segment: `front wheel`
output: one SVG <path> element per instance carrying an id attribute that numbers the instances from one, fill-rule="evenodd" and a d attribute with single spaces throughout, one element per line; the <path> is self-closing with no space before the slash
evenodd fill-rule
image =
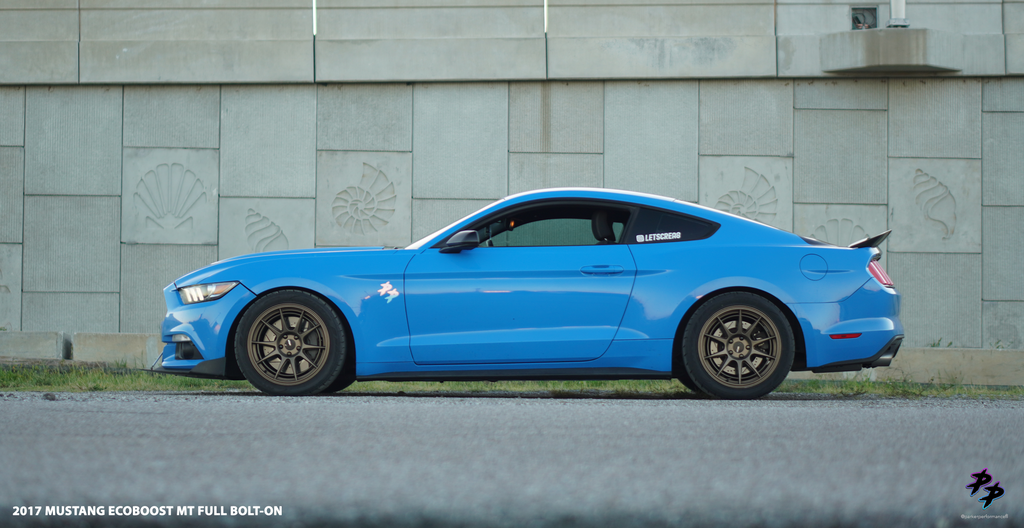
<path id="1" fill-rule="evenodd" d="M 745 292 L 733 292 L 714 297 L 696 311 L 684 331 L 682 354 L 683 367 L 702 392 L 724 399 L 755 399 L 769 393 L 780 385 L 791 369 L 795 354 L 793 332 L 785 316 L 775 304 L 760 296 Z"/>
<path id="2" fill-rule="evenodd" d="M 324 391 L 338 378 L 344 365 L 347 348 L 346 334 L 337 315 L 327 303 L 312 294 L 296 290 L 279 290 L 258 299 L 244 312 L 236 331 L 235 350 L 237 363 L 245 378 L 262 392 L 275 395 L 309 395 Z"/>

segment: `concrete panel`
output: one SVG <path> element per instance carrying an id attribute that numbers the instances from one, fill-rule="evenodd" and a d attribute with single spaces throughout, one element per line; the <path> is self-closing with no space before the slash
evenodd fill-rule
<path id="1" fill-rule="evenodd" d="M 1024 165 L 1024 151 L 1021 147 L 1024 143 L 1024 113 L 991 113 L 987 112 L 983 114 L 982 183 L 983 205 L 1024 205 L 1024 181 L 1021 177 L 1021 169 Z"/>
<path id="2" fill-rule="evenodd" d="M 794 204 L 793 232 L 799 235 L 810 237 L 843 247 L 867 237 L 879 234 L 887 230 L 887 208 L 883 205 L 850 205 Z M 887 241 L 878 248 L 882 250 L 882 266 L 886 266 Z"/>
<path id="3" fill-rule="evenodd" d="M 791 232 L 793 225 L 793 162 L 791 158 L 764 157 L 731 157 L 701 156 L 699 160 L 699 204 L 746 217 Z"/>
<path id="4" fill-rule="evenodd" d="M 316 82 L 392 82 L 396 81 L 525 80 L 545 78 L 545 42 L 544 38 L 483 39 L 325 40 L 318 37 L 316 44 Z"/>
<path id="5" fill-rule="evenodd" d="M 471 84 L 417 84 L 414 88 L 414 150 L 413 165 L 414 183 L 413 196 L 417 198 L 462 198 L 495 199 L 505 196 L 507 191 L 508 135 L 508 85 L 504 83 L 475 83 Z"/>
<path id="6" fill-rule="evenodd" d="M 462 200 L 440 199 L 414 199 L 412 208 L 413 224 L 413 236 L 415 240 L 425 237 L 446 226 L 490 204 L 492 200 Z"/>
<path id="7" fill-rule="evenodd" d="M 982 306 L 983 334 L 983 347 L 993 349 L 1024 349 L 1024 302 L 993 302 L 983 301 Z"/>
<path id="8" fill-rule="evenodd" d="M 183 41 L 83 41 L 80 45 L 81 83 L 212 83 L 301 82 L 308 83 L 313 81 L 313 42 L 309 40 L 292 41 L 280 40 L 251 41 L 201 40 Z"/>
<path id="9" fill-rule="evenodd" d="M 0 41 L 0 84 L 52 84 L 77 83 L 79 78 L 78 43 L 62 41 Z"/>
<path id="10" fill-rule="evenodd" d="M 605 79 L 743 77 L 774 77 L 776 73 L 775 36 L 736 36 L 730 37 L 629 38 L 568 38 L 548 37 L 548 77 L 554 79 Z"/>
<path id="11" fill-rule="evenodd" d="M 1008 1 L 1003 4 L 1003 32 L 1007 34 L 1017 34 L 1024 33 L 1024 3 L 1020 2 Z"/>
<path id="12" fill-rule="evenodd" d="M 75 332 L 73 336 L 73 357 L 74 361 L 104 362 L 114 365 L 123 364 L 128 368 L 149 368 L 155 361 L 157 351 L 161 348 L 160 335 L 151 333 L 93 333 Z"/>
<path id="13" fill-rule="evenodd" d="M 221 196 L 284 197 L 311 197 L 315 196 L 316 104 L 316 86 L 226 86 L 222 88 L 221 115 Z"/>
<path id="14" fill-rule="evenodd" d="M 26 89 L 26 160 L 25 193 L 36 194 L 117 195 L 120 191 L 122 124 L 122 87 L 41 87 Z"/>
<path id="15" fill-rule="evenodd" d="M 962 71 L 964 62 L 964 36 L 958 33 L 926 28 L 905 28 L 898 31 L 879 29 L 839 32 L 820 35 L 821 70 L 830 73 L 878 74 L 929 72 L 952 73 Z"/>
<path id="16" fill-rule="evenodd" d="M 700 81 L 700 154 L 729 155 L 760 155 L 793 156 L 793 82 L 784 80 L 768 80 L 764 81 Z"/>
<path id="17" fill-rule="evenodd" d="M 412 153 L 320 151 L 317 157 L 316 246 L 406 246 L 412 242 L 411 227 L 412 197 Z"/>
<path id="18" fill-rule="evenodd" d="M 118 331 L 118 313 L 119 295 L 115 293 L 36 293 L 26 292 L 23 297 L 23 329 L 30 332 L 59 331 L 68 334 L 76 332 L 91 332 L 112 333 Z"/>
<path id="19" fill-rule="evenodd" d="M 605 114 L 604 183 L 606 187 L 659 194 L 691 201 L 697 200 L 698 81 L 656 81 L 644 82 L 624 81 L 605 83 Z"/>
<path id="20" fill-rule="evenodd" d="M 1013 112 L 1024 112 L 1024 78 L 1003 78 L 1001 79 L 986 79 L 983 83 L 983 111 L 992 112 L 1008 111 Z"/>
<path id="21" fill-rule="evenodd" d="M 1006 50 L 1006 75 L 1019 75 L 1024 74 L 1024 34 L 1005 34 Z"/>
<path id="22" fill-rule="evenodd" d="M 794 200 L 799 202 L 854 203 L 886 204 L 887 178 L 887 145 L 886 134 L 887 120 L 885 111 L 853 110 L 796 110 L 794 114 L 794 181 L 795 189 Z"/>
<path id="23" fill-rule="evenodd" d="M 74 42 L 79 39 L 79 17 L 77 9 L 46 9 L 41 6 L 33 6 L 41 9 L 14 9 L 6 2 L 0 8 L 0 38 L 4 41 L 67 41 Z"/>
<path id="24" fill-rule="evenodd" d="M 218 201 L 218 151 L 210 149 L 150 149 L 124 148 L 121 226 L 121 241 L 130 243 L 217 244 Z"/>
<path id="25" fill-rule="evenodd" d="M 964 35 L 964 64 L 961 75 L 1004 75 L 1006 71 L 1006 51 L 1005 40 L 1003 34 L 986 35 Z"/>
<path id="26" fill-rule="evenodd" d="M 0 87 L 0 146 L 24 146 L 25 95 L 25 89 L 21 87 Z"/>
<path id="27" fill-rule="evenodd" d="M 601 153 L 603 146 L 603 126 L 604 84 L 596 82 L 545 82 L 541 83 L 509 83 L 509 152 L 519 152 Z"/>
<path id="28" fill-rule="evenodd" d="M 27 359 L 65 359 L 66 347 L 64 334 L 60 332 L 26 332 L 9 331 L 0 333 L 0 357 L 7 357 Z"/>
<path id="29" fill-rule="evenodd" d="M 570 6 L 548 5 L 548 33 L 551 38 L 597 37 L 622 38 L 645 37 L 712 37 L 735 36 L 774 36 L 773 9 L 771 5 L 760 4 L 734 5 L 711 4 L 707 5 L 680 5 Z"/>
<path id="30" fill-rule="evenodd" d="M 457 6 L 403 6 L 399 9 L 389 6 L 378 5 L 352 9 L 333 9 L 318 5 L 318 24 L 317 39 L 336 40 L 365 40 L 486 39 L 544 38 L 544 15 L 542 2 L 536 2 L 530 7 L 515 6 L 502 2 L 464 2 Z"/>
<path id="31" fill-rule="evenodd" d="M 778 5 L 777 10 L 776 35 L 816 35 L 851 30 L 851 13 L 849 5 L 839 4 L 802 4 L 798 5 Z"/>
<path id="32" fill-rule="evenodd" d="M 603 160 L 600 154 L 529 154 L 509 153 L 509 195 L 530 190 L 557 187 L 603 187 Z"/>
<path id="33" fill-rule="evenodd" d="M 119 258 L 120 198 L 114 197 L 27 196 L 25 202 L 24 290 L 35 292 L 115 292 L 119 291 Z M 117 330 L 115 314 L 113 331 Z M 115 294 L 114 313 L 117 312 Z M 40 327 L 26 328 L 35 331 Z"/>
<path id="34" fill-rule="evenodd" d="M 873 381 L 907 381 L 917 383 L 945 383 L 1004 386 L 1024 384 L 1024 368 L 1020 360 L 1020 352 L 1013 350 L 990 350 L 963 348 L 940 348 L 936 347 L 912 348 L 904 346 L 899 351 L 889 368 L 866 369 L 859 372 L 816 374 L 809 372 L 793 372 L 786 379 L 823 379 L 827 380 L 867 378 Z"/>
<path id="35" fill-rule="evenodd" d="M 826 80 L 799 80 L 794 83 L 794 108 L 813 109 L 886 110 L 888 99 L 887 79 L 828 79 Z"/>
<path id="36" fill-rule="evenodd" d="M 21 242 L 23 229 L 24 177 L 24 149 L 20 147 L 0 147 L 0 242 Z"/>
<path id="37" fill-rule="evenodd" d="M 979 34 L 999 34 L 1003 33 L 1002 5 L 998 3 L 970 3 L 943 4 L 934 3 L 922 4 L 908 3 L 906 7 L 906 15 L 915 27 L 927 28 L 958 33 L 966 35 Z"/>
<path id="38" fill-rule="evenodd" d="M 113 8 L 96 8 L 88 5 L 82 7 L 80 19 L 82 43 L 90 41 L 135 41 L 137 45 L 161 41 L 195 41 L 212 40 L 235 41 L 312 41 L 312 4 L 294 5 L 290 9 L 280 5 L 260 7 L 251 3 L 234 2 L 224 6 L 198 5 L 184 5 L 180 2 L 168 2 L 163 5 L 151 2 L 133 2 Z M 79 22 L 78 14 L 73 12 L 76 29 Z"/>
<path id="39" fill-rule="evenodd" d="M 217 246 L 122 244 L 121 248 L 120 307 L 120 332 L 158 333 L 167 311 L 162 289 L 185 274 L 217 261 Z M 76 341 L 76 359 L 83 359 L 78 356 L 78 342 Z"/>
<path id="40" fill-rule="evenodd" d="M 820 37 L 816 35 L 786 35 L 777 37 L 777 69 L 779 77 L 815 77 L 824 76 L 821 66 L 820 47 Z"/>
<path id="41" fill-rule="evenodd" d="M 124 146 L 145 147 L 217 148 L 219 144 L 220 86 L 130 86 L 124 88 Z"/>
<path id="42" fill-rule="evenodd" d="M 222 259 L 246 254 L 271 251 L 308 248 L 314 247 L 315 214 L 315 199 L 269 198 L 221 198 L 219 210 L 219 245 L 218 258 Z"/>
<path id="43" fill-rule="evenodd" d="M 1024 259 L 1024 207 L 983 207 L 983 217 L 985 229 L 983 235 L 983 254 L 984 300 L 1003 300 L 1024 301 L 1024 278 L 1020 271 L 1021 263 Z"/>
<path id="44" fill-rule="evenodd" d="M 15 244 L 0 244 L 0 329 L 1 333 L 21 331 L 22 273 L 22 246 Z M 0 355 L 5 355 L 1 350 Z"/>
<path id="45" fill-rule="evenodd" d="M 897 157 L 926 157 L 981 158 L 981 81 L 974 79 L 903 79 L 889 81 L 889 155 Z"/>
<path id="46" fill-rule="evenodd" d="M 900 317 L 905 329 L 904 346 L 913 347 L 929 346 L 940 341 L 944 346 L 951 341 L 953 347 L 982 347 L 981 276 L 977 271 L 981 266 L 982 255 L 978 254 L 965 254 L 903 253 L 889 252 L 887 270 L 902 295 Z M 890 242 L 890 250 L 895 251 L 894 245 Z"/>
<path id="47" fill-rule="evenodd" d="M 317 100 L 317 148 L 323 150 L 412 151 L 412 86 L 408 84 L 354 84 L 350 85 L 318 85 Z"/>
<path id="48" fill-rule="evenodd" d="M 940 252 L 981 252 L 981 160 L 924 159 L 889 159 L 889 226 L 894 231 L 888 240 L 891 251 Z"/>

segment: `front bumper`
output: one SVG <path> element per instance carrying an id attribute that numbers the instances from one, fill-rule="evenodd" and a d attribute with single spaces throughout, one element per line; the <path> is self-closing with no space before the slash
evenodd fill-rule
<path id="1" fill-rule="evenodd" d="M 168 310 L 162 325 L 162 340 L 164 344 L 160 361 L 152 371 L 196 377 L 242 379 L 226 358 L 226 352 L 232 349 L 230 341 L 232 326 L 245 307 L 255 299 L 255 295 L 243 285 L 234 288 L 222 298 L 212 301 L 186 305 L 182 303 L 174 283 L 163 289 Z M 183 341 L 174 341 L 176 335 L 179 340 L 184 338 L 193 345 L 198 353 L 193 359 L 184 359 L 175 353 Z"/>

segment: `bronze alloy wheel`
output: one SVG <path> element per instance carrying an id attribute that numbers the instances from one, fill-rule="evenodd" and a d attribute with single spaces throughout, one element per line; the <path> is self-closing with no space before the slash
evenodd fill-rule
<path id="1" fill-rule="evenodd" d="M 325 366 L 331 353 L 331 340 L 323 319 L 305 306 L 295 303 L 283 303 L 269 307 L 258 316 L 248 332 L 246 347 L 249 360 L 259 376 L 275 385 L 282 386 L 294 386 L 307 382 L 318 374 Z"/>
<path id="2" fill-rule="evenodd" d="M 717 382 L 728 387 L 742 389 L 755 386 L 769 378 L 778 366 L 781 343 L 777 327 L 767 315 L 757 309 L 747 306 L 728 306 L 718 311 L 707 320 L 701 329 L 698 343 L 701 365 Z"/>
<path id="3" fill-rule="evenodd" d="M 723 399 L 754 399 L 768 394 L 782 383 L 792 367 L 796 352 L 794 333 L 783 308 L 757 293 L 744 291 L 733 291 L 715 295 L 705 300 L 690 317 L 684 329 L 680 346 L 680 375 L 686 374 L 700 392 Z"/>

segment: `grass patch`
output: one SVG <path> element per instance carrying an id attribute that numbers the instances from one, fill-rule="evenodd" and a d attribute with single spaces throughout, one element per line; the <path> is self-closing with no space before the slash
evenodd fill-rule
<path id="1" fill-rule="evenodd" d="M 57 365 L 0 365 L 0 391 L 83 392 L 116 391 L 209 392 L 236 391 L 256 391 L 248 382 L 191 378 L 154 373 L 117 366 L 110 367 L 64 363 Z M 510 381 L 488 382 L 358 382 L 346 389 L 345 393 L 392 395 L 417 394 L 491 394 L 516 393 L 525 395 L 570 398 L 590 397 L 666 399 L 699 397 L 675 380 L 628 380 L 598 381 Z M 950 397 L 1024 399 L 1024 386 L 1001 387 L 966 385 L 955 381 L 925 384 L 906 381 L 871 381 L 851 379 L 847 380 L 808 380 L 786 381 L 774 392 L 785 394 L 819 394 L 841 399 L 870 395 L 895 398 Z"/>

